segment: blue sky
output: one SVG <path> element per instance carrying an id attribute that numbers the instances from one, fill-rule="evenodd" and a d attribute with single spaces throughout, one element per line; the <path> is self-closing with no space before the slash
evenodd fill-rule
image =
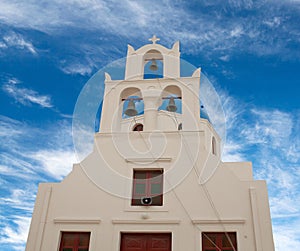
<path id="1" fill-rule="evenodd" d="M 177 0 L 151 1 L 75 0 L 29 1 L 1 0 L 0 5 L 0 191 L 0 250 L 24 250 L 38 183 L 43 182 L 60 182 L 72 168 L 72 163 L 76 162 L 72 139 L 72 117 L 77 98 L 85 84 L 95 72 L 109 63 L 126 56 L 127 44 L 139 49 L 154 34 L 161 38 L 160 43 L 169 47 L 179 39 L 181 47 L 181 57 L 202 70 L 212 83 L 221 99 L 226 118 L 226 140 L 223 156 L 223 161 L 252 161 L 255 179 L 267 179 L 276 250 L 288 251 L 300 246 L 300 182 L 300 155 L 299 151 L 300 113 L 300 0 L 249 0 L 181 1 Z"/>

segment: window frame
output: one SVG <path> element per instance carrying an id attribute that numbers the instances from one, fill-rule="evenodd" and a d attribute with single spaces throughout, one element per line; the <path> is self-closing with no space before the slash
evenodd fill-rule
<path id="1" fill-rule="evenodd" d="M 134 169 L 133 172 L 132 193 L 131 206 L 163 206 L 163 186 L 164 180 L 163 173 L 163 169 Z M 160 192 L 158 193 L 154 193 L 151 191 L 153 187 L 153 185 L 158 185 L 156 184 L 160 184 Z M 150 204 L 144 204 L 141 202 L 142 198 L 148 198 L 148 197 L 152 199 L 152 203 Z M 137 187 L 138 183 L 139 185 L 143 185 L 145 186 L 144 193 L 140 193 L 137 191 Z M 138 174 L 144 174 L 146 178 L 142 179 L 138 179 L 136 178 Z M 155 174 L 155 176 L 152 175 Z"/>
<path id="2" fill-rule="evenodd" d="M 201 236 L 202 238 L 202 251 L 238 251 L 237 246 L 237 232 L 231 231 L 229 232 L 202 232 Z M 227 245 L 223 246 L 223 240 L 224 236 L 227 240 L 228 243 L 229 241 L 230 246 Z M 205 243 L 204 238 L 205 238 L 213 245 L 211 246 L 205 246 Z M 215 238 L 215 242 L 212 241 L 213 238 Z"/>
<path id="3" fill-rule="evenodd" d="M 89 250 L 90 247 L 91 233 L 90 231 L 82 231 L 78 232 L 74 231 L 61 231 L 60 238 L 59 251 L 63 251 L 63 249 L 67 248 L 71 248 L 72 250 L 73 251 L 77 251 L 80 249 L 85 249 Z M 73 235 L 74 239 L 71 241 L 73 241 L 72 245 L 65 245 L 64 241 L 64 237 L 67 235 Z M 85 245 L 79 245 L 80 237 L 82 235 L 88 235 L 88 243 Z"/>

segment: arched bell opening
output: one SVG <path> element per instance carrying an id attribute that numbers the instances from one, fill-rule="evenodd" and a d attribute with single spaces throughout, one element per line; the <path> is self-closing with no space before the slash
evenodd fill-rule
<path id="1" fill-rule="evenodd" d="M 134 125 L 132 129 L 132 131 L 143 131 L 143 124 L 139 123 L 138 123 Z"/>
<path id="2" fill-rule="evenodd" d="M 144 63 L 144 79 L 163 78 L 164 74 L 163 69 L 164 67 L 163 56 L 159 51 L 155 50 L 150 50 L 145 54 L 143 59 Z"/>
<path id="3" fill-rule="evenodd" d="M 180 88 L 176 86 L 172 85 L 170 85 L 165 88 L 162 93 L 162 103 L 158 110 L 164 110 L 169 112 L 173 112 L 181 114 L 182 112 L 182 93 Z"/>
<path id="4" fill-rule="evenodd" d="M 121 101 L 122 113 L 122 118 L 128 118 L 143 114 L 144 112 L 144 104 L 141 92 L 138 88 L 128 88 L 124 90 L 123 91 L 120 98 L 121 98 L 120 103 Z"/>
<path id="5" fill-rule="evenodd" d="M 216 141 L 215 137 L 212 137 L 212 144 L 211 148 L 213 148 L 211 150 L 213 155 L 217 155 L 216 145 Z"/>

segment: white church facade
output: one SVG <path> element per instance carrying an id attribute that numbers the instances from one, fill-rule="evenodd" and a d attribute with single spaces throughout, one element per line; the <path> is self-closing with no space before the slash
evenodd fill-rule
<path id="1" fill-rule="evenodd" d="M 158 39 L 154 36 L 149 43 L 136 50 L 128 45 L 124 80 L 113 80 L 113 75 L 105 74 L 105 88 L 99 132 L 95 133 L 93 152 L 79 163 L 75 164 L 70 174 L 61 183 L 40 183 L 38 191 L 26 247 L 26 251 L 211 251 L 270 251 L 274 250 L 268 195 L 265 181 L 253 179 L 251 162 L 221 162 L 221 140 L 209 120 L 201 116 L 199 96 L 201 70 L 197 69 L 188 77 L 180 77 L 180 54 L 178 41 L 169 49 L 157 43 Z M 146 76 L 145 71 L 146 66 L 154 72 L 153 76 Z"/>

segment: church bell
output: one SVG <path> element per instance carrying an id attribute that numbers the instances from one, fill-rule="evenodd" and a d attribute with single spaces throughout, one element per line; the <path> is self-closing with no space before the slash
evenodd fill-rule
<path id="1" fill-rule="evenodd" d="M 136 116 L 138 112 L 137 111 L 135 107 L 135 104 L 132 98 L 131 100 L 130 98 L 127 108 L 124 113 L 128 116 L 133 117 L 131 116 Z"/>
<path id="2" fill-rule="evenodd" d="M 167 111 L 174 112 L 177 110 L 177 107 L 175 103 L 174 97 L 170 97 L 168 105 L 166 108 Z"/>
<path id="3" fill-rule="evenodd" d="M 158 66 L 157 65 L 156 60 L 152 59 L 151 62 L 151 63 L 150 67 L 149 67 L 151 71 L 157 71 L 158 70 Z"/>

